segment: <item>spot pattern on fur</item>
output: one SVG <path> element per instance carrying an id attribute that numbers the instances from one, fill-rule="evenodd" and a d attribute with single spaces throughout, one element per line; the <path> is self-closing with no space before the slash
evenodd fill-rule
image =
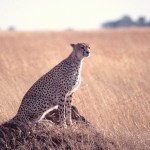
<path id="1" fill-rule="evenodd" d="M 72 123 L 71 114 L 71 106 L 72 96 L 79 86 L 81 81 L 80 72 L 81 72 L 82 62 L 83 58 L 88 57 L 90 53 L 89 50 L 89 45 L 84 43 L 80 43 L 76 44 L 72 44 L 70 45 L 74 48 L 70 55 L 51 70 L 44 75 L 38 80 L 37 80 L 24 96 L 18 111 L 16 115 L 12 120 L 12 121 L 20 123 L 25 123 L 39 121 L 45 112 L 49 112 L 53 107 L 58 106 L 59 116 L 59 120 L 60 124 L 64 126 L 73 124 Z"/>

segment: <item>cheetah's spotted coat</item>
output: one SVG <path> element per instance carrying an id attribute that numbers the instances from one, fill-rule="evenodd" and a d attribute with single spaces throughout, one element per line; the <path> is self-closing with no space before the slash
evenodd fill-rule
<path id="1" fill-rule="evenodd" d="M 87 44 L 83 43 L 80 43 L 76 44 L 70 44 L 73 48 L 73 50 L 69 57 L 65 59 L 56 66 L 51 70 L 40 78 L 39 80 L 35 82 L 31 88 L 28 91 L 23 98 L 22 102 L 16 116 L 11 120 L 15 122 L 25 123 L 37 121 L 44 117 L 44 116 L 49 110 L 55 106 L 58 106 L 59 116 L 59 120 L 60 124 L 64 126 L 73 124 L 72 123 L 71 116 L 71 105 L 72 95 L 78 87 L 79 86 L 81 81 L 80 77 L 80 73 L 82 64 L 82 61 L 84 57 L 88 57 L 90 53 L 88 49 L 90 48 Z"/>

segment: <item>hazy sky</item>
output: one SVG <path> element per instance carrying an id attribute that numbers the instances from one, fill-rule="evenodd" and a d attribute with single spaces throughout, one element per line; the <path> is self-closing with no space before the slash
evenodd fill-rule
<path id="1" fill-rule="evenodd" d="M 11 25 L 15 26 L 18 30 L 46 30 L 50 29 L 51 30 L 55 29 L 56 30 L 60 30 L 69 28 L 78 29 L 94 29 L 99 28 L 100 24 L 108 20 L 112 20 L 117 19 L 127 14 L 131 16 L 135 20 L 140 16 L 145 16 L 150 21 L 150 0 L 0 0 L 0 29 L 7 29 Z"/>

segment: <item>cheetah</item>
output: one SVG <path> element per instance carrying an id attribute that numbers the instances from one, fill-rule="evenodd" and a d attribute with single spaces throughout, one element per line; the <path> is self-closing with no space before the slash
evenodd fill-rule
<path id="1" fill-rule="evenodd" d="M 30 122 L 37 122 L 43 119 L 46 114 L 53 108 L 57 106 L 58 107 L 59 117 L 59 124 L 64 127 L 66 127 L 70 125 L 72 125 L 71 112 L 71 107 L 72 97 L 73 93 L 77 90 L 81 82 L 81 74 L 82 62 L 84 58 L 89 56 L 90 54 L 89 48 L 90 50 L 90 48 L 88 44 L 84 43 L 79 43 L 75 44 L 69 44 L 71 45 L 73 49 L 71 53 L 67 58 L 62 61 L 52 69 L 35 82 L 32 86 L 23 97 L 21 104 L 16 115 L 12 120 L 12 121 L 20 123 L 27 124 Z"/>

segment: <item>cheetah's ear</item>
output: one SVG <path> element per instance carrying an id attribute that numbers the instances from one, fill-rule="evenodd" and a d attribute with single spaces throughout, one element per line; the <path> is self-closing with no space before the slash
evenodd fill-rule
<path id="1" fill-rule="evenodd" d="M 70 44 L 74 49 L 75 44 Z"/>

